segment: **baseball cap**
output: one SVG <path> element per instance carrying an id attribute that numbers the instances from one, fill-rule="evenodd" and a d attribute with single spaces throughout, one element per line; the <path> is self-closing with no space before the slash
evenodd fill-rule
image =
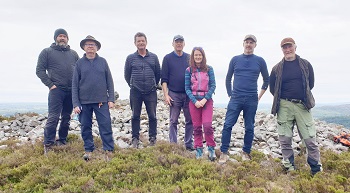
<path id="1" fill-rule="evenodd" d="M 174 35 L 173 41 L 179 40 L 183 40 L 184 42 L 184 37 L 181 35 L 176 35 L 175 37 Z"/>
<path id="2" fill-rule="evenodd" d="M 295 42 L 292 38 L 288 37 L 289 38 L 284 38 L 281 42 L 280 46 L 282 47 L 283 46 L 286 44 L 295 44 Z"/>
<path id="3" fill-rule="evenodd" d="M 244 41 L 248 40 L 246 39 L 251 39 L 255 42 L 257 42 L 257 40 L 255 36 L 251 34 L 249 34 L 245 36 Z"/>

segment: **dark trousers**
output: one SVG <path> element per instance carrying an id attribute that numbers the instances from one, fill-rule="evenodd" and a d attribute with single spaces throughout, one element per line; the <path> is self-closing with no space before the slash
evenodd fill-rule
<path id="1" fill-rule="evenodd" d="M 111 120 L 110 115 L 109 108 L 107 103 L 103 103 L 103 105 L 99 107 L 99 103 L 94 103 L 92 104 L 84 104 L 82 105 L 82 109 L 79 118 L 79 120 L 81 124 L 81 133 L 84 143 L 84 148 L 86 152 L 91 152 L 95 149 L 93 137 L 92 132 L 92 121 L 93 111 L 95 114 L 99 129 L 99 134 L 100 134 L 103 145 L 103 150 L 109 151 L 113 151 L 114 149 L 114 145 L 113 134 L 111 126 Z"/>
<path id="2" fill-rule="evenodd" d="M 57 89 L 50 90 L 48 97 L 48 117 L 44 132 L 44 144 L 51 145 L 55 143 L 56 133 L 58 122 L 61 115 L 61 122 L 59 128 L 58 136 L 59 136 L 58 140 L 65 144 L 67 138 L 72 110 L 73 108 L 71 91 L 64 91 L 59 88 L 55 88 Z"/>
<path id="3" fill-rule="evenodd" d="M 132 111 L 132 123 L 131 121 L 132 129 L 132 138 L 134 138 L 139 139 L 140 125 L 140 118 L 142 107 L 142 103 L 144 103 L 146 107 L 147 115 L 148 113 L 149 125 L 149 137 L 156 137 L 157 133 L 157 120 L 156 116 L 157 98 L 157 92 L 155 91 L 151 91 L 151 92 L 147 94 L 143 94 L 136 89 L 130 89 L 130 104 Z"/>

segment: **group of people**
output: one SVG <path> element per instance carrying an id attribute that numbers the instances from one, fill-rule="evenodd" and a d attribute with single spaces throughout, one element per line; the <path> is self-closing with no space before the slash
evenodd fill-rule
<path id="1" fill-rule="evenodd" d="M 283 158 L 282 163 L 287 172 L 295 170 L 294 155 L 292 145 L 293 129 L 296 124 L 301 138 L 307 149 L 308 155 L 307 161 L 311 168 L 312 176 L 322 170 L 319 149 L 316 140 L 316 130 L 310 109 L 316 105 L 311 90 L 314 86 L 314 74 L 312 66 L 308 61 L 296 54 L 296 42 L 291 38 L 284 38 L 280 44 L 284 57 L 279 63 L 275 65 L 269 75 L 265 60 L 253 53 L 257 45 L 257 38 L 253 35 L 246 35 L 243 40 L 244 54 L 234 56 L 230 61 L 226 78 L 226 90 L 230 99 L 228 105 L 224 125 L 222 132 L 219 163 L 226 163 L 229 159 L 228 151 L 230 146 L 232 129 L 242 111 L 244 120 L 245 131 L 243 147 L 241 153 L 242 160 L 250 160 L 254 133 L 255 116 L 259 101 L 269 87 L 274 98 L 271 113 L 277 116 L 279 140 Z M 127 56 L 124 69 L 124 77 L 130 88 L 130 97 L 132 136 L 131 145 L 135 148 L 139 148 L 140 132 L 140 116 L 143 102 L 147 110 L 149 125 L 149 146 L 155 145 L 157 140 L 157 119 L 156 115 L 157 99 L 157 84 L 161 82 L 165 102 L 169 107 L 170 111 L 169 126 L 169 142 L 178 143 L 178 120 L 182 109 L 185 119 L 185 130 L 184 143 L 186 150 L 195 151 L 197 159 L 203 158 L 204 140 L 208 151 L 208 158 L 212 161 L 216 159 L 215 151 L 214 130 L 212 126 L 213 112 L 213 101 L 212 96 L 215 92 L 216 84 L 213 66 L 208 65 L 203 47 L 193 47 L 191 54 L 184 53 L 185 40 L 183 36 L 179 35 L 174 36 L 172 43 L 174 50 L 164 57 L 161 68 L 157 55 L 147 50 L 147 36 L 143 33 L 139 32 L 134 35 L 134 41 L 137 51 Z M 57 29 L 54 34 L 55 43 L 41 52 L 39 56 L 36 72 L 41 81 L 49 88 L 48 105 L 49 113 L 44 135 L 44 149 L 45 153 L 55 145 L 66 145 L 70 117 L 72 110 L 79 115 L 79 120 L 81 124 L 81 134 L 84 141 L 84 159 L 89 161 L 95 148 L 92 133 L 92 116 L 94 111 L 96 116 L 103 145 L 107 159 L 114 150 L 114 146 L 109 109 L 114 106 L 114 88 L 113 79 L 107 61 L 98 55 L 97 51 L 101 48 L 101 43 L 92 36 L 88 36 L 80 42 L 80 47 L 86 52 L 82 58 L 68 46 L 68 33 L 63 29 Z M 259 93 L 257 82 L 261 73 L 263 80 L 263 84 Z M 56 140 L 56 129 L 60 116 L 61 120 Z"/>

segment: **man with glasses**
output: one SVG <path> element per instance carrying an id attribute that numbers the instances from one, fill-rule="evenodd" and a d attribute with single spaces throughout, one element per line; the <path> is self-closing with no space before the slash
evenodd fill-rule
<path id="1" fill-rule="evenodd" d="M 185 70 L 189 65 L 189 61 L 190 55 L 182 51 L 185 45 L 184 37 L 180 35 L 176 35 L 173 39 L 172 46 L 174 47 L 174 51 L 166 55 L 163 60 L 162 67 L 162 77 L 161 82 L 164 95 L 164 102 L 170 106 L 170 118 L 169 135 L 169 139 L 171 143 L 177 143 L 178 123 L 179 116 L 182 108 L 184 114 L 185 120 L 185 132 L 184 141 L 186 149 L 192 151 L 194 150 L 193 145 L 193 127 L 191 117 L 189 110 L 189 98 L 185 91 Z"/>
<path id="2" fill-rule="evenodd" d="M 230 144 L 232 128 L 236 123 L 241 111 L 243 111 L 244 124 L 245 128 L 244 142 L 241 154 L 242 160 L 250 160 L 251 158 L 250 154 L 254 135 L 254 129 L 255 117 L 259 101 L 267 89 L 269 81 L 269 76 L 267 66 L 265 60 L 261 57 L 253 54 L 256 46 L 257 38 L 253 35 L 246 35 L 243 42 L 244 52 L 243 54 L 233 57 L 230 62 L 226 78 L 226 87 L 227 93 L 230 99 L 227 109 L 224 127 L 222 131 L 221 148 L 221 153 L 219 163 L 223 164 L 229 159 L 228 152 L 229 144 Z M 264 81 L 259 95 L 257 93 L 257 79 L 261 73 Z M 232 77 L 234 74 L 233 87 L 232 84 Z"/>
<path id="3" fill-rule="evenodd" d="M 99 56 L 96 52 L 101 48 L 101 44 L 94 37 L 89 35 L 80 42 L 80 47 L 86 52 L 82 58 L 77 61 L 73 77 L 72 90 L 74 113 L 79 114 L 79 120 L 81 124 L 81 133 L 84 143 L 85 155 L 82 157 L 87 161 L 91 159 L 91 155 L 95 148 L 92 133 L 92 120 L 93 112 L 95 113 L 97 122 L 99 127 L 99 134 L 101 137 L 103 145 L 103 149 L 106 154 L 105 160 L 109 160 L 112 152 L 114 149 L 114 143 L 109 109 L 114 107 L 114 88 L 113 79 L 107 62 L 104 58 Z"/>
<path id="4" fill-rule="evenodd" d="M 72 84 L 72 77 L 75 64 L 79 57 L 76 51 L 72 50 L 68 44 L 68 33 L 63 29 L 57 29 L 54 33 L 54 37 L 55 43 L 52 43 L 50 47 L 43 50 L 39 55 L 36 70 L 36 74 L 49 89 L 48 102 L 48 117 L 44 132 L 44 153 L 47 154 L 47 151 L 52 148 L 53 145 L 65 145 L 68 133 L 70 120 L 73 107 L 72 102 L 71 88 Z M 61 120 L 58 134 L 58 138 L 56 141 L 56 129 L 61 115 Z"/>
<path id="5" fill-rule="evenodd" d="M 307 161 L 311 168 L 311 175 L 314 175 L 318 172 L 322 171 L 322 166 L 320 162 L 320 154 L 316 139 L 316 131 L 313 118 L 310 110 L 314 107 L 315 103 L 311 90 L 314 86 L 314 73 L 312 65 L 306 60 L 296 54 L 296 46 L 295 41 L 291 38 L 284 38 L 281 42 L 281 47 L 284 57 L 280 62 L 273 67 L 270 77 L 270 91 L 274 97 L 271 114 L 276 115 L 277 113 L 277 128 L 279 136 L 279 141 L 281 146 L 283 159 L 282 164 L 287 172 L 295 170 L 294 159 L 294 154 L 292 146 L 292 141 L 294 125 L 296 122 L 300 137 L 306 145 L 308 156 Z"/>
<path id="6" fill-rule="evenodd" d="M 159 82 L 160 78 L 160 66 L 158 58 L 155 54 L 150 52 L 146 49 L 147 43 L 147 39 L 145 33 L 137 32 L 134 37 L 134 43 L 137 48 L 137 51 L 127 56 L 124 69 L 124 77 L 130 88 L 130 104 L 132 111 L 131 125 L 132 127 L 132 147 L 137 149 L 139 145 L 140 125 L 140 118 L 142 107 L 142 103 L 145 103 L 146 109 L 148 115 L 149 127 L 149 142 L 150 146 L 154 146 L 156 142 L 157 128 L 157 120 L 156 116 L 157 98 L 157 86 Z"/>

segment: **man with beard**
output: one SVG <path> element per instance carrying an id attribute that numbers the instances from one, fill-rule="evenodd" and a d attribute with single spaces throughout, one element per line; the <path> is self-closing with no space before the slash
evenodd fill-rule
<path id="1" fill-rule="evenodd" d="M 36 74 L 49 89 L 48 102 L 48 117 L 44 132 L 44 153 L 46 154 L 49 149 L 54 145 L 65 145 L 68 132 L 71 115 L 73 107 L 72 102 L 72 96 L 71 92 L 73 71 L 75 67 L 75 64 L 79 57 L 76 51 L 72 50 L 68 44 L 69 39 L 66 30 L 59 28 L 54 33 L 54 38 L 55 42 L 49 47 L 44 49 L 39 55 L 36 70 Z M 60 116 L 61 116 L 61 122 L 59 127 L 58 138 L 57 140 L 55 139 L 56 135 L 56 130 Z"/>
<path id="2" fill-rule="evenodd" d="M 250 154 L 254 135 L 254 130 L 255 116 L 258 106 L 258 102 L 265 92 L 269 83 L 269 74 L 265 60 L 261 56 L 254 55 L 254 50 L 256 46 L 257 38 L 253 35 L 246 35 L 243 42 L 244 52 L 243 54 L 233 57 L 230 62 L 226 78 L 226 87 L 227 93 L 230 99 L 227 109 L 224 127 L 222 131 L 222 138 L 221 153 L 219 163 L 224 164 L 228 159 L 228 150 L 230 142 L 232 129 L 236 122 L 241 111 L 243 111 L 244 124 L 245 128 L 244 142 L 241 154 L 243 160 L 250 160 L 251 158 Z M 264 81 L 259 96 L 257 92 L 257 80 L 261 72 Z M 232 76 L 234 76 L 233 85 L 232 84 Z"/>

